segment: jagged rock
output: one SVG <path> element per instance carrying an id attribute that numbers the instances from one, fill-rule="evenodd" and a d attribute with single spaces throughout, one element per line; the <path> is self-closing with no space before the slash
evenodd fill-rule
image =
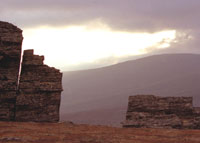
<path id="1" fill-rule="evenodd" d="M 169 128 L 190 129 L 200 129 L 200 109 L 198 108 L 194 108 L 192 102 L 192 97 L 159 97 L 151 95 L 139 95 L 135 96 L 130 96 L 129 99 L 128 109 L 127 111 L 126 120 L 123 124 L 123 127 L 135 127 L 154 128 Z"/>
<path id="2" fill-rule="evenodd" d="M 6 22 L 1 22 L 0 20 L 0 120 L 5 120 L 7 121 L 14 120 L 16 95 L 18 78 L 19 74 L 19 69 L 21 54 L 21 49 L 23 37 L 22 36 L 22 30 L 11 24 Z"/>
<path id="3" fill-rule="evenodd" d="M 62 80 L 62 73 L 58 70 L 54 68 L 49 67 L 43 64 L 44 56 L 33 55 L 33 50 L 28 50 L 24 51 L 23 59 L 22 64 L 21 75 L 19 76 L 21 56 L 21 48 L 23 39 L 22 34 L 22 30 L 11 24 L 4 22 L 0 22 L 0 121 L 36 121 L 40 122 L 44 121 L 49 122 L 55 122 L 59 121 L 59 111 L 61 96 L 62 86 L 61 82 Z"/>
<path id="4" fill-rule="evenodd" d="M 61 82 L 62 78 L 62 73 L 58 70 L 57 69 L 48 67 L 48 66 L 43 64 L 44 57 L 42 56 L 35 55 L 33 54 L 33 50 L 25 50 L 24 52 L 22 66 L 22 70 L 20 78 L 19 91 L 19 95 L 17 96 L 16 109 L 16 121 L 26 121 L 49 122 L 54 122 L 59 121 L 59 111 L 61 96 L 62 86 Z"/>

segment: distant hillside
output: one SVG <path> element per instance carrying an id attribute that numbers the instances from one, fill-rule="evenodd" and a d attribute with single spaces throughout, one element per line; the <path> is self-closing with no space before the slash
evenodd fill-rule
<path id="1" fill-rule="evenodd" d="M 156 55 L 122 63 L 107 67 L 96 69 L 80 71 L 68 72 L 64 72 L 63 83 L 64 91 L 62 96 L 61 115 L 61 120 L 72 120 L 80 123 L 103 124 L 108 124 L 119 125 L 120 122 L 124 120 L 128 102 L 128 96 L 138 94 L 154 94 L 158 96 L 194 96 L 194 106 L 200 105 L 200 55 L 190 54 L 166 54 L 162 55 Z"/>

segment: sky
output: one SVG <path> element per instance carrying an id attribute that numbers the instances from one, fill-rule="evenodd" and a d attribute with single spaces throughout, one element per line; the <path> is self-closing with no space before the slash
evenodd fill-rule
<path id="1" fill-rule="evenodd" d="M 141 57 L 155 54 L 172 53 L 191 53 L 200 54 L 200 21 L 199 17 L 200 9 L 200 0 L 170 0 L 166 1 L 156 0 L 44 0 L 46 1 L 36 0 L 32 1 L 28 0 L 1 0 L 0 11 L 0 20 L 10 22 L 16 25 L 23 30 L 24 41 L 23 42 L 23 49 L 34 49 L 35 54 L 44 55 L 46 64 L 59 68 L 63 71 L 72 70 L 76 70 L 101 67 Z"/>

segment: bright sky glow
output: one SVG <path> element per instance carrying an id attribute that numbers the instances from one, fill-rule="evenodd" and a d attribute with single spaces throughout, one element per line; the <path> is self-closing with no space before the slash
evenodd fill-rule
<path id="1" fill-rule="evenodd" d="M 100 27 L 86 26 L 71 26 L 59 28 L 57 27 L 41 27 L 30 29 L 24 29 L 24 37 L 23 49 L 35 49 L 35 54 L 44 55 L 46 64 L 60 68 L 85 63 L 91 63 L 97 60 L 100 60 L 105 58 L 114 57 L 118 58 L 126 56 L 137 55 L 148 53 L 149 49 L 153 49 L 166 48 L 170 46 L 170 43 L 174 41 L 176 37 L 176 31 L 174 30 L 163 31 L 156 33 L 133 33 L 117 31 L 111 31 L 108 27 L 100 25 Z"/>

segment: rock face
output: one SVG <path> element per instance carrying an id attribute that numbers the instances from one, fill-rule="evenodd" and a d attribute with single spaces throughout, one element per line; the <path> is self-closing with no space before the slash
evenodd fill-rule
<path id="1" fill-rule="evenodd" d="M 44 57 L 43 56 L 33 55 L 33 50 L 26 50 L 24 52 L 22 66 L 22 70 L 20 78 L 19 91 L 19 95 L 17 96 L 16 109 L 16 121 L 34 121 L 41 122 L 48 121 L 55 122 L 59 121 L 59 110 L 61 97 L 62 85 L 61 86 L 62 74 L 57 69 L 48 67 L 48 66 L 43 64 Z"/>
<path id="2" fill-rule="evenodd" d="M 22 30 L 11 24 L 4 22 L 0 22 L 0 121 L 32 121 L 43 122 L 41 121 L 50 122 L 55 122 L 59 121 L 59 111 L 61 96 L 62 87 L 61 83 L 62 79 L 62 73 L 58 70 L 54 68 L 49 67 L 43 64 L 44 56 L 33 55 L 33 50 L 28 50 L 24 51 L 22 64 L 20 67 L 21 55 L 21 49 L 23 37 L 22 36 Z M 21 73 L 19 72 L 21 66 Z"/>
<path id="3" fill-rule="evenodd" d="M 0 120 L 5 120 L 7 121 L 14 120 L 15 112 L 15 105 L 16 97 L 17 85 L 19 73 L 19 69 L 21 54 L 21 47 L 23 38 L 22 35 L 22 30 L 11 24 L 4 22 L 0 22 Z"/>
<path id="4" fill-rule="evenodd" d="M 188 129 L 200 129 L 200 109 L 198 108 L 194 108 L 192 102 L 192 97 L 159 97 L 151 95 L 137 95 L 135 96 L 130 96 L 129 98 L 128 111 L 127 109 L 126 121 L 124 122 L 123 127 L 150 128 L 169 128 Z"/>

